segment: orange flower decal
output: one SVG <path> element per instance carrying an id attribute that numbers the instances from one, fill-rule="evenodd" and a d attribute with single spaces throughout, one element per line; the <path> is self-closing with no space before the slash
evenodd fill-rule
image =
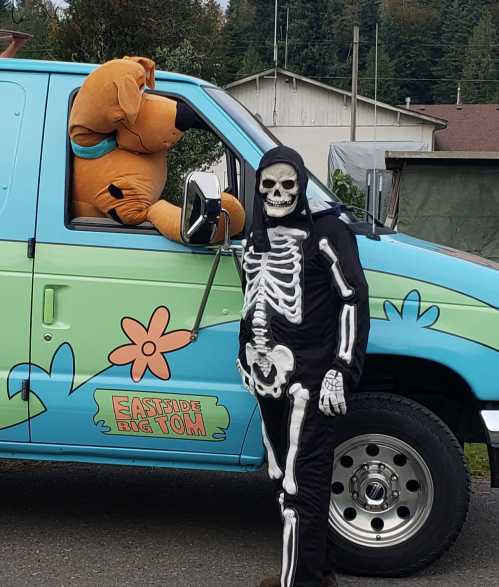
<path id="1" fill-rule="evenodd" d="M 178 330 L 165 334 L 170 318 L 170 312 L 166 307 L 160 306 L 154 311 L 146 328 L 138 321 L 129 317 L 124 317 L 121 322 L 122 330 L 132 343 L 121 346 L 113 350 L 109 355 L 108 360 L 114 365 L 123 365 L 131 363 L 131 379 L 138 383 L 143 377 L 147 368 L 158 378 L 165 380 L 170 379 L 170 370 L 163 353 L 176 351 L 191 343 L 191 332 L 187 330 Z"/>

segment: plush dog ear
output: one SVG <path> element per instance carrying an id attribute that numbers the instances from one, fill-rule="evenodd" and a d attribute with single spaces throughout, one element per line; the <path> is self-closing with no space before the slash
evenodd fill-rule
<path id="1" fill-rule="evenodd" d="M 155 85 L 155 62 L 149 58 L 141 57 L 133 57 L 125 56 L 124 59 L 133 61 L 140 64 L 145 70 L 146 74 L 146 84 L 149 88 L 154 89 Z"/>
<path id="2" fill-rule="evenodd" d="M 118 102 L 124 114 L 124 119 L 130 124 L 134 124 L 138 115 L 142 98 L 142 93 L 138 87 L 135 79 L 131 75 L 127 75 L 123 78 L 113 83 L 117 86 Z"/>

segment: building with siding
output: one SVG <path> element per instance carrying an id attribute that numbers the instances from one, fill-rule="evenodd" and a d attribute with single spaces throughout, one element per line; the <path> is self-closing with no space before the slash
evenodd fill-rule
<path id="1" fill-rule="evenodd" d="M 263 122 L 280 141 L 294 148 L 302 154 L 309 169 L 323 181 L 327 180 L 329 147 L 331 143 L 350 140 L 351 109 L 351 93 L 282 69 L 264 71 L 228 84 L 225 88 Z M 434 132 L 446 127 L 446 121 L 427 114 L 377 102 L 377 127 L 375 132 L 375 101 L 359 95 L 357 110 L 357 141 L 415 141 L 425 143 L 430 151 L 434 147 Z"/>

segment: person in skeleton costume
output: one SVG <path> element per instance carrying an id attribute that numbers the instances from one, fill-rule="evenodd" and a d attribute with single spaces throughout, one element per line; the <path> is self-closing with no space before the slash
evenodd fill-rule
<path id="1" fill-rule="evenodd" d="M 368 288 L 359 260 L 356 241 L 348 226 L 340 220 L 334 209 L 312 215 L 306 196 L 308 177 L 302 158 L 292 149 L 280 145 L 264 155 L 257 171 L 253 223 L 248 240 L 243 242 L 244 302 L 240 334 L 240 349 L 237 363 L 244 385 L 258 400 L 262 417 L 262 435 L 267 454 L 269 476 L 276 482 L 283 523 L 283 546 L 281 576 L 265 579 L 260 587 L 310 587 L 331 586 L 336 584 L 327 545 L 329 507 L 333 460 L 333 415 L 346 414 L 346 393 L 354 389 L 361 375 L 369 329 Z"/>

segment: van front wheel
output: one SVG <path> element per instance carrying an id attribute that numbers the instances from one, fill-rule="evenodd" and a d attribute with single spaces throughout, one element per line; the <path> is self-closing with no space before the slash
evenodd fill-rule
<path id="1" fill-rule="evenodd" d="M 412 400 L 384 393 L 363 393 L 350 396 L 348 403 L 348 415 L 337 418 L 337 432 L 329 518 L 332 552 L 337 570 L 359 575 L 384 576 L 402 576 L 411 574 L 429 565 L 444 553 L 456 539 L 466 518 L 470 495 L 470 480 L 461 446 L 451 431 L 435 414 Z"/>

